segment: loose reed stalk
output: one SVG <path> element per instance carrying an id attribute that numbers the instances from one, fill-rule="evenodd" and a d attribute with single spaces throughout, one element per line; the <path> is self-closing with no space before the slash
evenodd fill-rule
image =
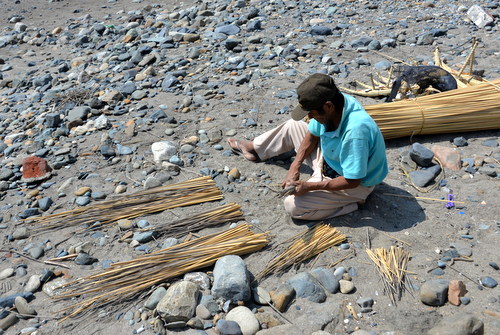
<path id="1" fill-rule="evenodd" d="M 321 253 L 329 248 L 342 242 L 347 238 L 331 226 L 325 224 L 321 224 L 315 226 L 300 234 L 294 237 L 293 241 L 285 251 L 272 260 L 266 268 L 256 276 L 257 279 L 261 279 L 275 272 L 278 273 L 282 273 L 287 269 L 295 264 L 302 262 Z"/>
<path id="2" fill-rule="evenodd" d="M 129 195 L 120 196 L 115 199 L 104 201 L 97 204 L 46 216 L 30 218 L 25 221 L 40 225 L 33 229 L 37 232 L 59 229 L 71 226 L 87 226 L 82 229 L 95 229 L 112 223 L 120 219 L 130 219 L 176 207 L 187 206 L 209 201 L 213 201 L 222 199 L 222 194 L 210 177 L 202 177 L 174 184 L 150 189 Z"/>
<path id="3" fill-rule="evenodd" d="M 496 129 L 500 129 L 500 88 L 500 78 L 489 83 L 458 89 L 432 95 L 383 104 L 365 106 L 366 110 L 377 123 L 386 139 L 422 134 L 433 134 Z"/>
<path id="4" fill-rule="evenodd" d="M 396 299 L 401 300 L 403 290 L 406 289 L 411 292 L 407 285 L 407 279 L 406 277 L 407 267 L 409 260 L 409 253 L 402 248 L 391 246 L 389 250 L 383 248 L 379 248 L 372 250 L 370 249 L 366 249 L 366 253 L 375 265 L 383 283 L 384 291 L 390 298 L 393 303 L 396 304 Z"/>
<path id="5" fill-rule="evenodd" d="M 61 310 L 70 312 L 60 322 L 64 321 L 71 317 L 84 313 L 89 313 L 110 304 L 115 304 L 114 309 L 119 308 L 119 304 L 139 296 L 154 286 L 191 271 L 212 265 L 221 257 L 227 255 L 242 255 L 260 250 L 268 244 L 267 233 L 255 234 L 250 229 L 250 225 L 244 224 L 223 232 L 210 235 L 186 242 L 128 261 L 112 264 L 110 268 L 101 272 L 67 283 L 62 287 L 69 290 L 53 299 L 59 300 L 83 296 L 87 298 Z"/>

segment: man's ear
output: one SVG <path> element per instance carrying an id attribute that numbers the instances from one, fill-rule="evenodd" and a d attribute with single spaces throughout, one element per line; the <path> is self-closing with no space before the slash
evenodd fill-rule
<path id="1" fill-rule="evenodd" d="M 336 109 L 334 104 L 330 101 L 326 101 L 324 105 L 325 107 L 326 105 L 327 110 L 333 113 L 335 113 Z"/>

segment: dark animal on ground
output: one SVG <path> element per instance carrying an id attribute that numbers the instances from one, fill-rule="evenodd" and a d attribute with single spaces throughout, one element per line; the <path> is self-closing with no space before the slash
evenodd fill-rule
<path id="1" fill-rule="evenodd" d="M 415 95 L 424 93 L 427 89 L 428 93 L 433 90 L 428 90 L 430 87 L 436 91 L 442 92 L 455 89 L 457 88 L 457 83 L 455 78 L 447 71 L 437 66 L 402 66 L 397 72 L 401 73 L 398 78 L 394 81 L 390 94 L 386 101 L 387 102 L 392 102 L 400 91 L 404 96 L 409 90 Z"/>

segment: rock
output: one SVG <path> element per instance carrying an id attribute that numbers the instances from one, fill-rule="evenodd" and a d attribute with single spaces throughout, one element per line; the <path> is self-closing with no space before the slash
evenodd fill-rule
<path id="1" fill-rule="evenodd" d="M 159 235 L 160 234 L 156 231 L 146 231 L 144 232 L 138 232 L 134 233 L 133 238 L 133 240 L 135 240 L 139 242 L 140 243 L 146 243 L 158 237 Z"/>
<path id="2" fill-rule="evenodd" d="M 363 313 L 367 313 L 372 311 L 372 307 L 374 303 L 374 302 L 373 298 L 369 297 L 364 297 L 366 298 L 360 298 L 355 302 L 362 308 L 361 312 Z"/>
<path id="3" fill-rule="evenodd" d="M 170 286 L 165 294 L 156 307 L 157 312 L 159 313 L 166 322 L 187 321 L 194 316 L 196 307 L 201 295 L 197 285 L 188 281 L 179 281 Z"/>
<path id="4" fill-rule="evenodd" d="M 22 296 L 19 296 L 15 298 L 15 306 L 17 310 L 21 315 L 22 313 L 21 318 L 24 318 L 22 319 L 33 317 L 37 315 L 37 313 L 28 303 Z"/>
<path id="5" fill-rule="evenodd" d="M 65 278 L 57 278 L 55 279 L 44 284 L 42 288 L 43 292 L 45 292 L 50 297 L 58 295 L 62 293 L 62 290 L 57 289 L 61 287 L 68 282 Z"/>
<path id="6" fill-rule="evenodd" d="M 18 318 L 14 313 L 9 313 L 5 318 L 1 319 L 0 320 L 0 329 L 4 331 L 11 327 L 13 325 L 18 322 L 19 319 Z"/>
<path id="7" fill-rule="evenodd" d="M 481 285 L 488 288 L 493 288 L 497 286 L 498 285 L 496 280 L 489 276 L 484 276 L 480 278 Z"/>
<path id="8" fill-rule="evenodd" d="M 435 156 L 441 163 L 444 167 L 453 170 L 457 171 L 461 169 L 461 157 L 458 151 L 453 148 L 449 148 L 437 145 L 430 147 Z"/>
<path id="9" fill-rule="evenodd" d="M 34 156 L 31 156 L 24 159 L 22 163 L 22 176 L 27 182 L 31 181 L 42 180 L 50 177 L 52 170 L 45 159 Z"/>
<path id="10" fill-rule="evenodd" d="M 316 278 L 319 282 L 329 293 L 333 294 L 337 292 L 339 288 L 339 281 L 332 271 L 329 269 L 321 268 L 317 268 L 310 271 L 311 275 Z"/>
<path id="11" fill-rule="evenodd" d="M 214 279 L 212 290 L 212 294 L 216 297 L 221 297 L 227 300 L 239 301 L 237 300 L 247 301 L 251 298 L 250 285 L 245 262 L 239 256 L 233 255 L 229 255 L 219 258 L 215 265 L 213 273 Z"/>
<path id="12" fill-rule="evenodd" d="M 239 179 L 241 175 L 240 171 L 236 168 L 231 169 L 228 173 L 229 177 L 230 176 L 234 179 Z"/>
<path id="13" fill-rule="evenodd" d="M 453 139 L 453 144 L 457 146 L 458 147 L 464 147 L 468 145 L 468 144 L 467 140 L 463 137 L 457 137 Z"/>
<path id="14" fill-rule="evenodd" d="M 340 292 L 344 294 L 348 294 L 352 292 L 355 288 L 354 284 L 352 281 L 344 280 L 339 280 L 340 290 Z"/>
<path id="15" fill-rule="evenodd" d="M 462 281 L 458 280 L 451 280 L 449 284 L 448 293 L 448 302 L 453 305 L 458 306 L 460 305 L 460 298 L 464 296 L 467 292 L 465 285 Z"/>
<path id="16" fill-rule="evenodd" d="M 81 251 L 75 259 L 74 262 L 79 265 L 90 265 L 98 261 L 96 258 L 92 257 L 89 254 L 82 252 Z"/>
<path id="17" fill-rule="evenodd" d="M 491 14 L 487 12 L 481 7 L 477 5 L 474 5 L 470 7 L 471 8 L 467 11 L 467 15 L 471 21 L 475 24 L 480 28 L 484 28 L 485 26 L 490 25 L 493 23 L 494 19 Z"/>
<path id="18" fill-rule="evenodd" d="M 262 287 L 259 286 L 252 288 L 252 293 L 253 299 L 257 304 L 264 305 L 268 305 L 271 301 L 271 297 L 269 292 L 265 289 Z"/>
<path id="19" fill-rule="evenodd" d="M 35 259 L 37 259 L 43 256 L 44 254 L 44 249 L 41 247 L 34 247 L 29 250 L 30 255 Z"/>
<path id="20" fill-rule="evenodd" d="M 473 315 L 461 313 L 458 313 L 452 316 L 443 318 L 438 325 L 429 330 L 428 335 L 484 335 L 484 326 L 483 322 Z"/>
<path id="21" fill-rule="evenodd" d="M 434 156 L 434 153 L 430 150 L 421 144 L 417 142 L 413 144 L 409 154 L 413 161 L 417 163 L 419 166 L 426 167 L 430 166 L 432 164 L 432 160 Z"/>
<path id="22" fill-rule="evenodd" d="M 291 285 L 294 289 L 297 297 L 301 298 L 305 298 L 311 301 L 320 303 L 325 301 L 326 297 L 326 293 L 317 280 L 310 274 L 306 272 L 301 272 L 303 273 L 299 273 L 288 280 L 287 283 Z"/>
<path id="23" fill-rule="evenodd" d="M 134 226 L 134 222 L 133 224 L 132 220 L 126 219 L 119 219 L 117 222 L 118 227 L 123 230 L 128 230 L 133 228 Z"/>
<path id="24" fill-rule="evenodd" d="M 227 35 L 235 35 L 239 33 L 240 32 L 240 28 L 238 26 L 231 24 L 227 25 L 223 25 L 215 28 L 215 33 L 219 33 Z"/>
<path id="25" fill-rule="evenodd" d="M 198 329 L 203 330 L 204 328 L 204 324 L 201 319 L 196 318 L 192 318 L 185 324 L 189 327 L 194 329 Z"/>
<path id="26" fill-rule="evenodd" d="M 15 240 L 25 239 L 29 237 L 29 233 L 26 227 L 19 227 L 14 231 L 12 235 Z"/>
<path id="27" fill-rule="evenodd" d="M 296 293 L 294 287 L 289 284 L 282 284 L 274 291 L 270 293 L 272 299 L 273 305 L 281 312 L 285 312 L 291 302 L 295 299 Z"/>
<path id="28" fill-rule="evenodd" d="M 243 335 L 243 334 L 237 322 L 224 320 L 223 321 L 222 319 L 217 321 L 216 328 L 220 333 L 222 335 Z"/>
<path id="29" fill-rule="evenodd" d="M 88 196 L 80 196 L 75 199 L 75 203 L 80 206 L 85 206 L 89 204 L 91 200 L 92 199 Z"/>
<path id="30" fill-rule="evenodd" d="M 207 307 L 201 304 L 199 304 L 196 308 L 196 316 L 200 318 L 200 319 L 207 320 L 211 318 L 212 317 L 212 313 L 209 311 Z"/>
<path id="31" fill-rule="evenodd" d="M 201 290 L 206 290 L 210 289 L 210 279 L 208 275 L 206 273 L 202 272 L 191 272 L 185 274 L 183 280 L 186 280 L 194 283 L 198 285 Z"/>
<path id="32" fill-rule="evenodd" d="M 78 106 L 69 111 L 67 116 L 65 120 L 71 123 L 75 121 L 83 121 L 87 119 L 87 115 L 91 112 L 91 108 L 87 106 Z"/>
<path id="33" fill-rule="evenodd" d="M 252 311 L 248 308 L 244 306 L 239 306 L 229 311 L 229 312 L 226 316 L 226 321 L 233 321 L 237 322 L 243 335 L 254 335 L 260 328 L 259 322 Z"/>
<path id="34" fill-rule="evenodd" d="M 6 279 L 7 278 L 11 276 L 15 273 L 15 269 L 13 268 L 6 268 L 0 272 L 0 280 Z"/>
<path id="35" fill-rule="evenodd" d="M 24 288 L 25 292 L 35 292 L 39 289 L 41 285 L 40 276 L 38 275 L 32 275 L 29 279 L 25 287 Z"/>
<path id="36" fill-rule="evenodd" d="M 163 287 L 157 287 L 153 292 L 148 298 L 144 304 L 144 307 L 150 310 L 154 310 L 158 304 L 168 291 Z"/>
<path id="37" fill-rule="evenodd" d="M 26 219 L 32 216 L 35 216 L 39 214 L 39 212 L 38 208 L 29 208 L 23 211 L 23 212 L 19 214 L 19 217 L 22 219 Z"/>
<path id="38" fill-rule="evenodd" d="M 38 199 L 38 204 L 39 208 L 43 211 L 47 211 L 53 203 L 53 200 L 49 197 L 45 197 L 39 200 Z"/>
<path id="39" fill-rule="evenodd" d="M 424 187 L 432 183 L 437 176 L 438 176 L 441 171 L 441 167 L 440 166 L 436 164 L 436 165 L 430 167 L 426 169 L 414 171 L 410 171 L 409 175 L 414 184 L 419 187 Z"/>
<path id="40" fill-rule="evenodd" d="M 354 332 L 353 331 L 352 335 L 376 335 L 376 333 L 370 331 L 362 330 L 358 330 Z"/>
<path id="41" fill-rule="evenodd" d="M 161 142 L 156 142 L 152 144 L 151 149 L 153 153 L 154 160 L 156 163 L 160 163 L 163 161 L 167 161 L 169 160 L 171 156 L 175 155 L 177 151 L 177 146 L 174 142 L 168 141 L 163 141 Z"/>
<path id="42" fill-rule="evenodd" d="M 327 36 L 332 34 L 332 31 L 330 27 L 316 25 L 316 26 L 311 27 L 309 33 L 312 35 Z"/>
<path id="43" fill-rule="evenodd" d="M 427 281 L 421 286 L 420 291 L 420 299 L 424 304 L 432 306 L 439 306 L 443 305 L 446 301 L 448 294 L 449 281 L 441 279 L 437 279 L 435 280 L 431 280 Z"/>
<path id="44" fill-rule="evenodd" d="M 494 148 L 498 146 L 499 144 L 499 143 L 496 139 L 492 138 L 494 139 L 488 139 L 482 142 L 481 144 L 484 146 L 488 147 L 492 147 Z"/>
<path id="45" fill-rule="evenodd" d="M 14 176 L 14 172 L 11 169 L 7 168 L 0 168 L 0 181 L 7 180 Z"/>

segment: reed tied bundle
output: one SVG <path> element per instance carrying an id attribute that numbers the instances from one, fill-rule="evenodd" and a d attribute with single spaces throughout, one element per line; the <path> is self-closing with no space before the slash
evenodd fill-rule
<path id="1" fill-rule="evenodd" d="M 494 81 L 474 86 L 457 89 L 441 93 L 383 104 L 364 106 L 365 110 L 371 115 L 381 130 L 386 139 L 423 134 L 434 134 L 475 131 L 494 129 L 500 129 L 500 78 Z"/>
<path id="2" fill-rule="evenodd" d="M 113 304 L 115 309 L 119 309 L 119 304 L 136 298 L 154 286 L 186 273 L 212 265 L 221 257 L 228 255 L 242 255 L 260 250 L 268 244 L 267 233 L 256 234 L 250 230 L 251 225 L 243 224 L 226 231 L 209 235 L 192 240 L 128 261 L 112 264 L 110 268 L 99 273 L 92 275 L 67 283 L 62 287 L 70 290 L 53 298 L 57 300 L 72 298 L 79 296 L 88 297 L 60 311 L 69 311 L 68 315 L 61 319 L 61 323 L 71 317 L 84 313 L 89 313 L 99 308 Z"/>
<path id="3" fill-rule="evenodd" d="M 390 298 L 393 303 L 396 304 L 396 299 L 401 300 L 403 290 L 407 290 L 411 292 L 411 287 L 408 283 L 408 279 L 406 275 L 407 271 L 407 267 L 410 257 L 408 252 L 399 247 L 391 246 L 389 250 L 384 248 L 366 249 L 366 252 L 371 260 L 375 265 L 383 283 L 384 287 L 384 291 Z"/>
<path id="4" fill-rule="evenodd" d="M 331 247 L 345 241 L 346 237 L 334 228 L 326 224 L 319 224 L 293 237 L 290 246 L 282 253 L 272 260 L 266 268 L 255 277 L 258 279 L 264 278 L 272 273 L 282 273 L 290 267 L 317 255 Z"/>
<path id="5" fill-rule="evenodd" d="M 223 198 L 221 191 L 217 188 L 215 182 L 209 177 L 201 177 L 170 185 L 158 187 L 139 192 L 129 195 L 120 196 L 115 199 L 99 202 L 98 204 L 79 208 L 72 210 L 41 217 L 34 217 L 24 220 L 36 224 L 40 224 L 33 230 L 40 232 L 59 229 L 74 226 L 86 226 L 81 229 L 95 229 L 112 223 L 120 219 L 130 219 L 172 208 L 192 205 L 204 202 L 219 200 Z"/>

